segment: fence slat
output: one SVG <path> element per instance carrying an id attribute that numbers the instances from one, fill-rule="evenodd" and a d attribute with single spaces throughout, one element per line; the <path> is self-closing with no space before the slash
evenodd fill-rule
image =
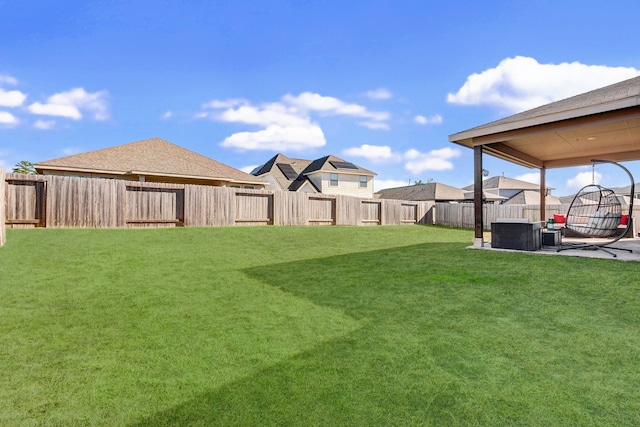
<path id="1" fill-rule="evenodd" d="M 315 199 L 311 199 L 307 193 L 300 193 L 285 191 L 274 192 L 273 209 L 273 225 L 308 225 L 311 220 L 317 217 L 312 207 Z M 331 218 L 325 216 L 322 218 Z"/>

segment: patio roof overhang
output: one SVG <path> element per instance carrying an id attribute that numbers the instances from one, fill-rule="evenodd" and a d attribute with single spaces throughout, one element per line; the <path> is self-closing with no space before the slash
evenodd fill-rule
<path id="1" fill-rule="evenodd" d="M 482 153 L 487 153 L 496 157 L 527 167 L 541 169 L 541 190 L 545 185 L 545 170 L 551 168 L 569 167 L 590 164 L 592 159 L 619 161 L 640 160 L 640 76 L 628 80 L 517 114 L 449 136 L 449 141 L 474 149 L 474 175 L 476 188 L 482 186 Z M 476 217 L 476 238 L 482 238 L 482 225 Z M 481 204 L 480 193 L 475 198 L 477 216 L 482 214 L 477 204 Z M 541 214 L 544 208 L 544 199 L 541 195 Z"/>
<path id="2" fill-rule="evenodd" d="M 552 111 L 544 115 L 544 109 L 548 110 L 552 104 L 532 110 L 518 121 L 517 115 L 502 120 L 455 134 L 449 137 L 449 141 L 472 148 L 482 146 L 484 152 L 521 165 L 534 168 L 556 168 L 589 164 L 592 158 L 603 158 L 616 161 L 640 160 L 640 93 L 627 98 L 569 110 Z M 530 114 L 536 110 L 542 110 L 540 115 Z M 636 78 L 637 87 L 640 91 L 640 78 Z"/>

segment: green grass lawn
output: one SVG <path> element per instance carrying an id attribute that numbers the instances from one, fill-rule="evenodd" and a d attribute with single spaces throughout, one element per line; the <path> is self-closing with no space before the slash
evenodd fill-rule
<path id="1" fill-rule="evenodd" d="M 640 265 L 620 261 L 468 250 L 473 232 L 425 226 L 379 227 L 250 227 L 125 230 L 8 230 L 6 247 L 0 248 L 0 425 L 154 425 L 248 426 L 270 425 L 367 426 L 389 425 L 576 426 L 640 426 Z"/>

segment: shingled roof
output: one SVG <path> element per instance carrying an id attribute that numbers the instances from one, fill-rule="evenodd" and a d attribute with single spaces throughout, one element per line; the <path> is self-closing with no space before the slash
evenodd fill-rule
<path id="1" fill-rule="evenodd" d="M 382 199 L 421 201 L 460 201 L 465 200 L 464 191 L 461 189 L 446 185 L 441 183 L 433 182 L 434 183 L 419 184 L 393 188 L 384 189 L 375 193 L 376 197 Z"/>
<path id="2" fill-rule="evenodd" d="M 297 180 L 302 172 L 312 161 L 302 159 L 290 158 L 280 153 L 270 159 L 264 164 L 254 169 L 251 173 L 252 175 L 259 176 L 270 172 L 273 177 L 279 184 L 282 189 L 289 189 L 293 182 Z M 283 165 L 290 165 L 296 175 L 295 177 L 285 175 L 283 169 Z"/>
<path id="3" fill-rule="evenodd" d="M 49 171 L 86 173 L 112 175 L 135 175 L 158 178 L 167 177 L 173 180 L 177 179 L 207 181 L 235 184 L 265 185 L 254 176 L 159 138 L 148 139 L 116 146 L 40 162 L 33 165 L 38 172 Z"/>
<path id="4" fill-rule="evenodd" d="M 522 190 L 508 200 L 503 203 L 506 204 L 513 204 L 536 205 L 540 205 L 540 195 L 539 191 L 527 190 Z M 558 205 L 562 204 L 561 200 L 558 197 L 550 195 L 545 196 L 545 201 L 546 205 Z"/>
<path id="5" fill-rule="evenodd" d="M 529 167 L 542 168 L 552 168 L 590 164 L 592 158 L 617 161 L 640 160 L 640 152 L 637 148 L 637 142 L 640 135 L 640 77 L 635 77 L 624 81 L 532 109 L 448 136 L 450 141 L 468 147 L 482 146 L 484 152 L 509 161 Z"/>
<path id="6" fill-rule="evenodd" d="M 482 186 L 485 190 L 495 189 L 506 190 L 531 190 L 538 191 L 540 187 L 539 184 L 535 184 L 529 182 L 502 176 L 501 175 L 485 179 Z M 474 189 L 474 185 L 472 184 L 462 188 L 465 190 L 471 191 Z M 552 189 L 554 188 L 548 187 L 546 189 Z"/>
<path id="7" fill-rule="evenodd" d="M 278 154 L 264 164 L 255 168 L 251 173 L 256 176 L 260 176 L 267 173 L 271 174 L 279 184 L 281 188 L 291 191 L 296 191 L 306 183 L 319 191 L 308 178 L 309 174 L 324 172 L 334 173 L 338 171 L 341 173 L 359 175 L 375 176 L 375 173 L 352 163 L 346 162 L 342 159 L 332 155 L 326 156 L 312 161 L 301 159 L 290 158 L 282 154 Z M 290 165 L 293 170 L 288 177 L 285 169 L 286 165 Z M 334 166 L 334 165 L 347 164 L 351 166 L 347 169 Z"/>
<path id="8" fill-rule="evenodd" d="M 560 117 L 554 117 L 554 120 L 573 118 L 591 114 L 636 106 L 640 104 L 640 76 L 571 97 L 540 106 L 520 113 L 473 128 L 461 133 L 472 133 L 476 131 L 503 127 L 499 130 L 520 128 L 532 124 L 528 121 L 554 116 L 563 115 Z"/>

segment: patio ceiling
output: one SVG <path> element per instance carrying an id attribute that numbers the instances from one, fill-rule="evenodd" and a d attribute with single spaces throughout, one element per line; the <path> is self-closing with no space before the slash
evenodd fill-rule
<path id="1" fill-rule="evenodd" d="M 449 141 L 472 148 L 482 146 L 483 152 L 527 167 L 538 168 L 557 168 L 590 164 L 594 158 L 616 161 L 640 160 L 640 76 L 622 82 L 523 112 L 506 118 L 458 133 L 449 136 Z"/>

